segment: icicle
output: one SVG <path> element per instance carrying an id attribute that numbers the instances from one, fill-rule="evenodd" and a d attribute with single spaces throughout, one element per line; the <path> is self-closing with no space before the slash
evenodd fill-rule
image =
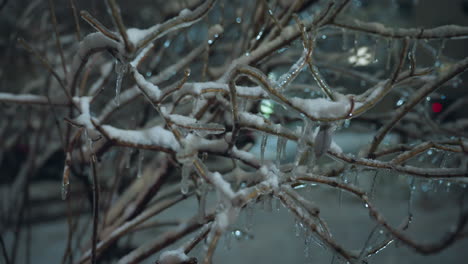
<path id="1" fill-rule="evenodd" d="M 386 63 L 385 69 L 387 70 L 391 69 L 390 68 L 392 53 L 393 43 L 391 39 L 387 39 L 387 54 L 388 52 Z"/>
<path id="2" fill-rule="evenodd" d="M 330 147 L 332 139 L 332 134 L 333 130 L 331 125 L 329 124 L 323 124 L 325 125 L 321 125 L 319 131 L 315 137 L 314 148 L 315 157 L 318 159 L 319 158 L 325 153 L 327 152 Z"/>
<path id="3" fill-rule="evenodd" d="M 415 179 L 415 177 L 411 177 L 410 175 L 411 179 L 409 185 L 409 189 L 410 189 L 409 193 L 408 204 L 408 217 L 409 221 L 408 224 L 410 224 L 413 219 L 412 206 L 413 202 L 414 192 L 416 189 L 416 187 L 414 183 Z"/>
<path id="4" fill-rule="evenodd" d="M 415 70 L 416 64 L 416 50 L 418 42 L 418 41 L 416 38 L 414 41 L 413 39 L 413 44 L 411 48 L 408 53 L 408 58 L 410 61 L 410 70 L 413 72 Z"/>
<path id="5" fill-rule="evenodd" d="M 276 162 L 277 167 L 278 165 L 279 167 L 281 160 L 281 158 L 284 156 L 283 151 L 285 149 L 285 145 L 287 141 L 287 139 L 283 137 L 279 136 L 278 135 L 277 144 Z"/>
<path id="6" fill-rule="evenodd" d="M 374 197 L 376 180 L 378 172 L 379 171 L 375 171 L 375 173 L 372 179 L 371 187 L 370 192 L 370 198 L 373 199 Z"/>
<path id="7" fill-rule="evenodd" d="M 207 184 L 203 182 L 197 190 L 200 198 L 199 198 L 198 217 L 198 221 L 200 224 L 204 223 L 205 219 L 206 203 L 206 199 L 208 191 L 207 188 L 208 188 Z"/>
<path id="8" fill-rule="evenodd" d="M 231 244 L 232 236 L 233 236 L 235 231 L 232 231 L 232 233 L 230 232 L 225 232 L 224 237 L 224 246 L 225 250 L 229 251 L 231 248 L 231 246 L 232 242 Z"/>
<path id="9" fill-rule="evenodd" d="M 69 189 L 69 178 L 67 177 L 68 178 L 63 178 L 61 192 L 61 196 L 62 200 L 66 200 L 68 195 Z"/>
<path id="10" fill-rule="evenodd" d="M 87 146 L 88 154 L 89 154 L 92 161 L 93 162 L 97 162 L 95 155 L 93 155 L 93 141 L 91 137 L 90 137 L 87 129 L 85 129 L 84 132 L 85 141 Z"/>
<path id="11" fill-rule="evenodd" d="M 304 118 L 304 125 L 301 136 L 297 143 L 297 152 L 295 157 L 294 166 L 294 167 L 291 178 L 292 176 L 293 180 L 296 176 L 296 170 L 299 166 L 299 164 L 303 155 L 307 150 L 308 149 L 307 140 L 310 136 L 312 128 L 312 124 L 310 120 Z"/>
<path id="12" fill-rule="evenodd" d="M 440 58 L 441 55 L 445 46 L 446 40 L 447 39 L 443 39 L 442 38 L 441 43 L 437 51 L 435 59 L 435 64 L 433 65 L 437 67 L 441 65 Z"/>
<path id="13" fill-rule="evenodd" d="M 254 211 L 253 204 L 248 204 L 245 209 L 246 212 L 245 213 L 246 218 L 245 219 L 246 230 L 249 232 L 252 230 L 253 224 L 253 215 Z"/>
<path id="14" fill-rule="evenodd" d="M 287 142 L 288 142 L 287 138 L 282 138 L 284 139 L 284 143 L 282 145 L 282 152 L 281 150 L 282 155 L 281 158 L 284 159 L 286 158 L 286 154 Z"/>
<path id="15" fill-rule="evenodd" d="M 276 200 L 275 207 L 276 211 L 280 211 L 282 203 L 280 199 L 278 198 L 276 198 Z"/>
<path id="16" fill-rule="evenodd" d="M 347 51 L 348 49 L 347 42 L 348 44 L 348 36 L 346 30 L 343 28 L 341 29 L 342 33 L 342 49 L 343 51 Z"/>
<path id="17" fill-rule="evenodd" d="M 264 210 L 268 212 L 272 212 L 272 199 L 271 195 L 265 195 L 264 198 L 263 203 L 264 201 Z"/>
<path id="18" fill-rule="evenodd" d="M 69 180 L 70 172 L 70 168 L 68 164 L 70 161 L 71 163 L 71 157 L 69 152 L 67 152 L 66 156 L 66 160 L 64 169 L 62 182 L 61 191 L 61 196 L 62 200 L 66 200 L 67 196 L 68 196 L 70 184 Z"/>
<path id="19" fill-rule="evenodd" d="M 358 36 L 359 36 L 357 31 L 356 33 L 355 31 L 353 44 L 354 48 L 354 53 L 357 58 L 359 58 L 360 57 L 358 53 Z"/>
<path id="20" fill-rule="evenodd" d="M 123 79 L 124 76 L 127 71 L 127 64 L 123 63 L 122 63 L 118 60 L 116 60 L 115 63 L 115 71 L 117 74 L 116 84 L 115 89 L 116 94 L 115 95 L 115 102 L 117 106 L 120 106 L 120 95 L 121 87 Z"/>
<path id="21" fill-rule="evenodd" d="M 181 180 L 181 193 L 183 194 L 187 194 L 189 190 L 189 186 L 190 174 L 192 170 L 193 164 L 192 160 L 190 160 L 188 161 L 183 163 L 182 167 Z"/>
<path id="22" fill-rule="evenodd" d="M 298 219 L 295 219 L 295 236 L 298 237 L 300 236 L 302 229 L 303 229 L 302 224 Z"/>
<path id="23" fill-rule="evenodd" d="M 354 179 L 353 184 L 357 187 L 359 187 L 359 177 L 361 170 L 357 168 L 356 168 L 354 172 Z"/>
<path id="24" fill-rule="evenodd" d="M 130 149 L 127 149 L 125 156 L 125 160 L 124 165 L 126 169 L 129 169 L 130 168 L 131 158 L 133 150 L 133 149 L 128 148 Z"/>
<path id="25" fill-rule="evenodd" d="M 261 142 L 260 151 L 261 159 L 261 163 L 264 164 L 264 159 L 265 151 L 267 143 L 268 138 L 268 134 L 264 133 L 263 133 Z"/>
<path id="26" fill-rule="evenodd" d="M 309 258 L 310 256 L 311 237 L 310 236 L 306 234 L 306 236 L 304 240 L 304 252 L 305 258 Z"/>
<path id="27" fill-rule="evenodd" d="M 142 165 L 144 158 L 144 154 L 142 149 L 140 149 L 138 154 L 138 158 L 137 173 L 137 178 L 141 178 L 142 174 L 142 166 L 144 165 Z"/>
<path id="28" fill-rule="evenodd" d="M 376 39 L 375 40 L 375 41 L 372 53 L 372 61 L 373 63 L 377 63 L 378 62 L 377 53 L 379 45 L 379 38 L 378 38 Z"/>

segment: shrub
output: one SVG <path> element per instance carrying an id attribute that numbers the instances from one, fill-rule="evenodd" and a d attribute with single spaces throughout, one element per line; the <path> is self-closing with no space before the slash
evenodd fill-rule
<path id="1" fill-rule="evenodd" d="M 270 208 L 273 198 L 296 220 L 297 233 L 305 238 L 307 255 L 311 243 L 319 245 L 332 257 L 332 262 L 367 263 L 389 245 L 397 244 L 423 255 L 435 255 L 466 238 L 467 211 L 463 204 L 467 172 L 466 115 L 461 111 L 468 98 L 460 88 L 468 58 L 457 59 L 457 47 L 468 35 L 468 27 L 452 25 L 414 25 L 417 15 L 415 10 L 430 11 L 417 1 L 398 2 L 286 0 L 274 1 L 168 1 L 164 2 L 134 1 L 117 4 L 115 0 L 86 2 L 49 0 L 47 4 L 37 1 L 2 2 L 3 28 L 0 102 L 2 110 L 0 165 L 5 174 L 2 178 L 2 236 L 3 256 L 7 263 L 17 262 L 22 240 L 26 246 L 25 260 L 30 259 L 31 247 L 42 247 L 31 242 L 38 223 L 66 220 L 68 231 L 62 263 L 110 262 L 137 263 L 149 259 L 158 263 L 211 263 L 220 240 L 229 243 L 230 236 L 249 238 L 253 231 L 239 216 L 257 214 L 260 207 Z M 414 235 L 422 218 L 414 220 L 416 198 L 419 203 L 441 201 L 438 211 L 451 213 L 442 226 L 444 235 Z M 333 234 L 335 228 L 355 229 L 349 214 L 339 228 L 332 215 L 346 206 L 351 214 L 365 212 L 370 216 L 356 240 L 359 244 L 346 245 L 347 240 Z M 152 233 L 150 238 L 125 240 L 142 228 Z M 405 213 L 385 213 L 393 199 Z M 269 238 L 255 237 L 255 243 L 261 244 Z M 63 201 L 58 201 L 60 186 Z M 334 212 L 327 211 L 334 204 Z"/>

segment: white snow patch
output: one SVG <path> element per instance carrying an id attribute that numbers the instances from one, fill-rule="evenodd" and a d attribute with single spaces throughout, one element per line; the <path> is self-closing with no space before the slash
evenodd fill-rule
<path id="1" fill-rule="evenodd" d="M 338 101 L 331 101 L 323 98 L 309 99 L 305 99 L 296 97 L 289 99 L 292 104 L 314 118 L 337 118 L 344 117 L 349 111 L 351 106 L 348 98 L 344 96 L 337 96 Z"/>
<path id="2" fill-rule="evenodd" d="M 112 139 L 132 144 L 136 144 L 150 146 L 157 146 L 177 151 L 180 149 L 180 146 L 173 134 L 173 133 L 167 130 L 160 126 L 157 126 L 142 130 L 130 130 L 120 129 L 107 125 L 103 125 L 102 128 L 109 136 Z"/>
<path id="3" fill-rule="evenodd" d="M 189 260 L 189 258 L 184 252 L 182 248 L 178 248 L 180 249 L 174 250 L 165 251 L 160 255 L 159 259 L 159 263 L 162 264 L 179 264 L 183 262 L 185 262 Z"/>

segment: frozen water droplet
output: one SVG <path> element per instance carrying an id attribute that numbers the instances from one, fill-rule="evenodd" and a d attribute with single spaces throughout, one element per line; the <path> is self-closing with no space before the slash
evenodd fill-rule
<path id="1" fill-rule="evenodd" d="M 237 240 L 241 240 L 243 237 L 243 232 L 241 230 L 237 229 L 233 231 L 232 232 L 232 233 Z"/>
<path id="2" fill-rule="evenodd" d="M 423 192 L 427 192 L 431 190 L 432 188 L 432 183 L 429 181 L 423 181 L 425 182 L 421 183 L 420 187 Z"/>
<path id="3" fill-rule="evenodd" d="M 346 119 L 343 124 L 343 128 L 349 128 L 350 126 L 351 120 L 350 119 Z"/>
<path id="4" fill-rule="evenodd" d="M 237 17 L 236 19 L 236 23 L 240 24 L 242 22 L 242 18 L 241 17 Z"/>
<path id="5" fill-rule="evenodd" d="M 446 192 L 450 192 L 451 188 L 451 184 L 452 185 L 450 181 L 447 181 L 446 186 Z"/>
<path id="6" fill-rule="evenodd" d="M 308 186 L 305 184 L 299 184 L 297 185 L 296 185 L 292 188 L 295 189 L 302 189 Z"/>
<path id="7" fill-rule="evenodd" d="M 401 98 L 396 102 L 396 106 L 398 107 L 401 106 L 405 103 L 405 99 Z"/>
<path id="8" fill-rule="evenodd" d="M 364 205 L 365 208 L 368 208 L 369 206 L 366 202 Z"/>
<path id="9" fill-rule="evenodd" d="M 264 27 L 262 27 L 262 28 L 259 32 L 256 37 L 256 40 L 259 40 L 263 35 L 264 31 Z"/>

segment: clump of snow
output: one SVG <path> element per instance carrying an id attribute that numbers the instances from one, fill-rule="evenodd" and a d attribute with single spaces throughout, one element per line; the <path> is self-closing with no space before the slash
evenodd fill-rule
<path id="1" fill-rule="evenodd" d="M 186 116 L 175 114 L 170 114 L 172 115 L 168 115 L 168 119 L 178 125 L 184 126 L 188 126 L 197 122 L 198 121 L 194 118 Z"/>
<path id="2" fill-rule="evenodd" d="M 153 26 L 152 28 L 146 29 L 131 28 L 127 29 L 127 33 L 129 41 L 133 43 L 135 45 L 147 36 L 154 30 Z"/>
<path id="3" fill-rule="evenodd" d="M 189 258 L 184 252 L 182 248 L 180 248 L 176 250 L 165 251 L 160 255 L 158 264 L 179 264 L 185 262 L 189 260 Z"/>
<path id="4" fill-rule="evenodd" d="M 80 65 L 86 58 L 91 51 L 104 48 L 113 48 L 117 50 L 119 54 L 124 54 L 124 48 L 122 44 L 114 40 L 109 38 L 100 32 L 96 32 L 87 35 L 79 44 L 79 47 L 77 52 L 73 59 L 71 70 L 68 74 L 68 79 L 70 80 L 70 84 L 72 83 L 71 81 L 75 76 L 77 72 L 80 68 Z"/>
<path id="5" fill-rule="evenodd" d="M 279 124 L 273 124 L 271 125 L 266 123 L 264 118 L 255 114 L 250 113 L 246 112 L 241 112 L 237 115 L 239 115 L 239 119 L 242 124 L 245 125 L 258 128 L 267 126 L 274 131 L 278 133 L 282 131 L 283 129 L 281 125 Z"/>
<path id="6" fill-rule="evenodd" d="M 324 98 L 306 99 L 295 97 L 289 99 L 292 105 L 300 109 L 305 113 L 310 116 L 314 118 L 320 119 L 329 118 L 339 118 L 343 117 L 348 114 L 351 106 L 350 100 L 345 96 L 337 96 L 338 101 L 331 101 Z"/>
<path id="7" fill-rule="evenodd" d="M 150 98 L 151 99 L 155 101 L 159 101 L 161 94 L 159 87 L 150 82 L 145 79 L 143 75 L 138 72 L 135 68 L 132 68 L 132 72 L 136 82 L 138 85 Z"/>
<path id="8" fill-rule="evenodd" d="M 172 132 L 161 127 L 162 126 L 157 126 L 142 130 L 130 130 L 120 129 L 107 125 L 103 125 L 102 128 L 105 132 L 111 139 L 116 140 L 130 144 L 133 144 L 149 146 L 156 146 L 177 151 L 180 149 L 180 146 Z"/>
<path id="9" fill-rule="evenodd" d="M 209 175 L 210 180 L 217 190 L 221 192 L 226 198 L 230 199 L 234 198 L 235 195 L 232 189 L 230 184 L 226 181 L 224 179 L 221 174 L 217 172 L 214 172 Z"/>
<path id="10" fill-rule="evenodd" d="M 179 16 L 187 16 L 191 14 L 192 12 L 192 11 L 186 8 L 182 9 L 179 13 Z"/>
<path id="11" fill-rule="evenodd" d="M 236 207 L 230 207 L 220 212 L 216 215 L 215 223 L 217 230 L 225 231 L 232 223 L 234 223 L 238 216 L 240 209 Z"/>
<path id="12" fill-rule="evenodd" d="M 219 24 L 215 24 L 217 25 L 214 25 L 209 28 L 209 33 L 208 31 L 209 36 L 212 36 L 217 37 L 217 35 L 222 34 L 224 30 L 224 28 Z"/>

